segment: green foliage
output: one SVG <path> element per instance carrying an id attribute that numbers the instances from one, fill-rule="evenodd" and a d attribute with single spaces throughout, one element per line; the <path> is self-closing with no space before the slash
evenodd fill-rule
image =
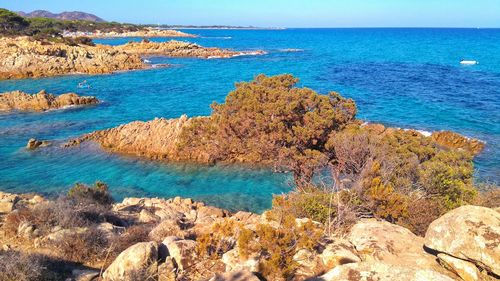
<path id="1" fill-rule="evenodd" d="M 115 22 L 97 22 L 78 20 L 62 20 L 47 18 L 25 18 L 5 9 L 0 9 L 0 35 L 15 36 L 32 36 L 38 40 L 44 39 L 52 41 L 59 41 L 72 44 L 78 44 L 78 41 L 74 41 L 70 39 L 66 40 L 61 40 L 64 31 L 73 32 L 94 32 L 98 30 L 105 32 L 116 31 L 114 32 L 135 31 L 139 30 L 143 27 L 131 24 L 123 24 Z"/>
<path id="2" fill-rule="evenodd" d="M 324 156 L 322 152 L 331 132 L 340 130 L 350 122 L 354 120 L 356 109 L 355 103 L 350 99 L 343 98 L 338 94 L 333 92 L 327 95 L 321 95 L 310 89 L 294 87 L 299 80 L 291 75 L 280 75 L 271 77 L 260 75 L 250 82 L 236 83 L 236 89 L 229 94 L 223 104 L 214 103 L 212 106 L 213 112 L 209 119 L 195 121 L 184 142 L 191 148 L 203 148 L 213 161 L 242 162 L 273 164 L 293 171 L 297 183 L 309 182 L 312 177 L 313 171 L 323 160 Z"/>
<path id="3" fill-rule="evenodd" d="M 88 186 L 83 184 L 77 183 L 74 187 L 69 190 L 67 195 L 69 199 L 74 199 L 78 201 L 83 201 L 90 202 L 106 206 L 112 204 L 113 200 L 108 190 L 108 186 L 104 183 L 97 181 L 94 186 Z"/>
<path id="4" fill-rule="evenodd" d="M 301 225 L 297 224 L 295 217 L 289 213 L 283 212 L 274 212 L 275 218 L 269 223 L 263 223 L 257 224 L 254 230 L 242 228 L 237 243 L 240 256 L 244 258 L 249 256 L 250 253 L 255 253 L 260 256 L 259 272 L 268 280 L 291 280 L 295 274 L 299 264 L 292 258 L 298 250 L 303 249 L 315 250 L 323 234 L 323 230 L 310 221 L 306 222 Z M 277 225 L 271 225 L 271 223 L 277 223 Z"/>
<path id="5" fill-rule="evenodd" d="M 20 31 L 28 27 L 29 26 L 29 22 L 27 21 L 22 17 L 8 10 L 0 8 L 0 34 L 7 34 L 5 35 L 15 34 Z"/>

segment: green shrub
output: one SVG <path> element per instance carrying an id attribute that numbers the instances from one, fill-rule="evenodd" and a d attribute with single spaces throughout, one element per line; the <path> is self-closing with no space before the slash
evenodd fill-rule
<path id="1" fill-rule="evenodd" d="M 112 196 L 109 192 L 107 184 L 97 181 L 94 186 L 89 186 L 82 184 L 77 183 L 74 187 L 69 190 L 67 195 L 69 199 L 73 199 L 80 202 L 80 201 L 85 202 L 97 204 L 105 206 L 110 206 L 113 202 Z"/>

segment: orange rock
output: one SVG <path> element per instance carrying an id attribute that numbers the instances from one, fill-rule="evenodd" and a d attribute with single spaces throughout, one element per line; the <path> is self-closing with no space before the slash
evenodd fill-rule
<path id="1" fill-rule="evenodd" d="M 79 96 L 73 93 L 69 93 L 56 96 L 52 94 L 49 94 L 42 90 L 38 93 L 33 95 L 18 91 L 8 92 L 0 94 L 0 111 L 9 111 L 13 110 L 28 111 L 44 111 L 52 109 L 59 109 L 68 106 L 85 105 L 96 104 L 99 102 L 97 98 L 90 96 Z"/>
<path id="2" fill-rule="evenodd" d="M 456 133 L 449 131 L 438 131 L 440 132 L 435 132 L 430 136 L 434 141 L 440 145 L 450 148 L 458 149 L 462 149 L 470 152 L 475 155 L 479 154 L 484 148 L 485 143 L 479 140 L 468 138 Z"/>

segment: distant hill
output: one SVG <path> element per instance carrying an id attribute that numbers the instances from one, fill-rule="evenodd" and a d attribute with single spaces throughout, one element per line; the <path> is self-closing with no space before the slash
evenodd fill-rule
<path id="1" fill-rule="evenodd" d="M 18 12 L 18 14 L 24 17 L 32 18 L 39 17 L 49 18 L 63 20 L 81 20 L 99 22 L 106 22 L 105 20 L 99 17 L 92 14 L 77 11 L 69 12 L 63 12 L 58 14 L 52 13 L 48 11 L 42 10 L 38 10 L 28 13 L 22 12 Z"/>

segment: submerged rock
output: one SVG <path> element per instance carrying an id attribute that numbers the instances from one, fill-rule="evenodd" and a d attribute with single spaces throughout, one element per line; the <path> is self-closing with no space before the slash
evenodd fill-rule
<path id="1" fill-rule="evenodd" d="M 436 251 L 444 253 L 450 256 L 469 261 L 497 275 L 500 275 L 500 213 L 495 210 L 483 207 L 475 206 L 462 206 L 447 213 L 430 224 L 425 236 L 425 246 Z"/>
<path id="2" fill-rule="evenodd" d="M 90 96 L 79 96 L 74 93 L 68 93 L 57 96 L 47 93 L 43 90 L 36 94 L 30 94 L 19 91 L 8 92 L 0 94 L 0 111 L 10 111 L 14 110 L 25 111 L 45 111 L 55 109 L 60 109 L 71 106 L 90 105 L 100 103 L 97 98 Z"/>

